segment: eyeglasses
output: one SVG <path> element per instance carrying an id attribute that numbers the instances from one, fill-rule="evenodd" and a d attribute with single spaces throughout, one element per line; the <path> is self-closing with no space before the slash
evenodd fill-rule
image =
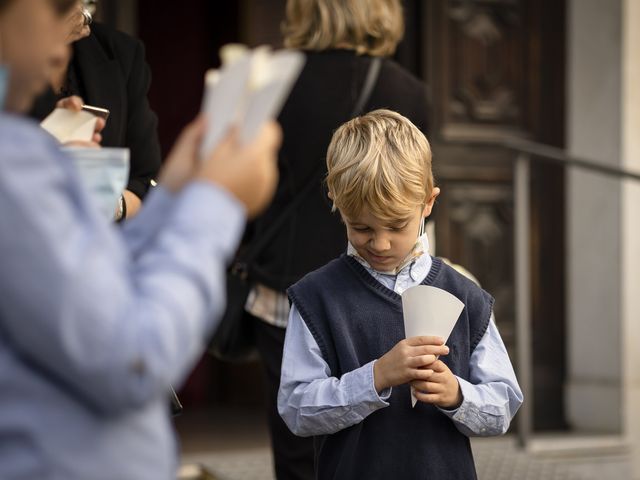
<path id="1" fill-rule="evenodd" d="M 88 26 L 92 24 L 93 18 L 91 13 L 87 8 L 83 8 L 82 11 L 84 22 L 83 22 L 85 26 Z"/>
<path id="2" fill-rule="evenodd" d="M 82 12 L 84 17 L 84 24 L 88 26 L 92 23 L 93 19 L 93 15 L 95 15 L 97 7 L 97 0 L 82 0 L 83 6 Z"/>

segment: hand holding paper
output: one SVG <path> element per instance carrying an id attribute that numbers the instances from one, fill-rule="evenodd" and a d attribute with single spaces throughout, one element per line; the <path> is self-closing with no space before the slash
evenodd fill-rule
<path id="1" fill-rule="evenodd" d="M 407 338 L 423 335 L 439 336 L 446 342 L 458 319 L 464 307 L 463 303 L 455 296 L 439 288 L 423 285 L 419 285 L 408 289 L 402 295 L 405 329 Z M 414 407 L 417 401 L 412 391 L 412 404 Z"/>
<path id="2" fill-rule="evenodd" d="M 374 363 L 374 383 L 376 391 L 380 393 L 388 388 L 418 380 L 427 381 L 432 372 L 421 367 L 434 363 L 438 355 L 448 355 L 448 348 L 444 344 L 444 339 L 433 336 L 419 336 L 402 340 Z"/>
<path id="3" fill-rule="evenodd" d="M 63 144 L 76 141 L 79 142 L 92 142 L 96 128 L 97 117 L 90 113 L 83 111 L 75 111 L 65 108 L 57 108 L 41 122 L 41 127 L 52 135 Z"/>
<path id="4" fill-rule="evenodd" d="M 455 409 L 461 404 L 463 397 L 458 379 L 444 362 L 440 358 L 426 368 L 432 372 L 427 380 L 415 380 L 410 382 L 411 390 L 415 400 L 447 409 Z M 412 401 L 412 405 L 415 406 L 415 401 Z"/>
<path id="5" fill-rule="evenodd" d="M 253 139 L 262 125 L 277 116 L 304 64 L 304 55 L 300 52 L 285 50 L 272 53 L 268 47 L 259 47 L 253 50 L 240 45 L 227 45 L 220 51 L 224 66 L 219 70 L 208 71 L 205 81 L 205 91 L 202 110 L 207 119 L 208 125 L 199 156 L 204 157 L 214 149 L 233 125 L 239 129 L 239 142 L 246 143 Z"/>
<path id="6" fill-rule="evenodd" d="M 275 191 L 278 179 L 277 156 L 282 136 L 280 126 L 274 121 L 270 121 L 261 127 L 259 133 L 251 142 L 244 144 L 238 141 L 236 130 L 226 136 L 215 149 L 213 153 L 207 156 L 201 163 L 199 170 L 196 174 L 196 178 L 211 181 L 229 192 L 244 205 L 248 217 L 252 218 L 261 212 L 269 203 Z"/>

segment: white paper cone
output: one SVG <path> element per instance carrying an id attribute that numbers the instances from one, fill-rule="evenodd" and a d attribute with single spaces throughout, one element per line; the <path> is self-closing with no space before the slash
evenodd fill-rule
<path id="1" fill-rule="evenodd" d="M 464 307 L 464 303 L 455 296 L 444 290 L 431 286 L 419 285 L 406 290 L 402 295 L 405 331 L 407 338 L 418 336 L 438 336 L 447 341 Z M 412 390 L 412 408 L 417 402 Z"/>

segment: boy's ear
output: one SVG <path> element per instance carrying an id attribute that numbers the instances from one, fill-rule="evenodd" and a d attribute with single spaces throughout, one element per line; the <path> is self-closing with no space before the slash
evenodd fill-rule
<path id="1" fill-rule="evenodd" d="M 430 216 L 433 207 L 436 199 L 438 195 L 439 195 L 441 191 L 439 187 L 434 187 L 431 194 L 426 203 L 423 212 L 423 217 L 425 218 L 429 216 Z"/>
<path id="2" fill-rule="evenodd" d="M 327 194 L 328 198 L 332 201 L 334 200 L 334 197 L 330 189 L 327 188 Z"/>

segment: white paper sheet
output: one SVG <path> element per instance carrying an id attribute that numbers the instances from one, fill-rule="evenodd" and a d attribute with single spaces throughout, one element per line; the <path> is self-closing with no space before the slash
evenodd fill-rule
<path id="1" fill-rule="evenodd" d="M 206 80 L 203 107 L 203 112 L 207 120 L 207 129 L 201 147 L 200 155 L 203 157 L 214 149 L 228 131 L 231 126 L 242 121 L 242 109 L 247 90 L 251 67 L 251 57 L 248 55 L 214 73 L 208 72 Z"/>
<path id="2" fill-rule="evenodd" d="M 438 336 L 443 338 L 446 343 L 465 305 L 458 298 L 446 291 L 432 286 L 420 285 L 407 289 L 402 295 L 402 300 L 406 338 L 418 336 Z M 417 401 L 412 392 L 412 407 Z"/>
<path id="3" fill-rule="evenodd" d="M 83 141 L 87 142 L 91 141 L 95 131 L 97 117 L 89 112 L 83 111 L 76 112 L 65 108 L 57 108 L 41 122 L 41 127 L 51 134 L 62 144 L 73 141 Z"/>
<path id="4" fill-rule="evenodd" d="M 266 47 L 259 47 L 253 50 L 244 49 L 234 46 L 231 56 L 220 53 L 223 58 L 229 59 L 221 70 L 207 73 L 202 110 L 209 124 L 199 153 L 203 157 L 214 149 L 228 131 L 231 126 L 235 125 L 239 127 L 240 142 L 248 142 L 254 137 L 265 122 L 277 116 L 304 64 L 304 55 L 298 51 L 286 50 L 273 53 Z"/>
<path id="5" fill-rule="evenodd" d="M 263 124 L 270 119 L 276 117 L 282 108 L 295 81 L 298 77 L 304 64 L 304 57 L 300 52 L 292 51 L 281 51 L 271 55 L 268 61 L 268 70 L 261 83 L 251 94 L 247 101 L 245 113 L 240 136 L 241 142 L 248 142 L 256 135 Z"/>

